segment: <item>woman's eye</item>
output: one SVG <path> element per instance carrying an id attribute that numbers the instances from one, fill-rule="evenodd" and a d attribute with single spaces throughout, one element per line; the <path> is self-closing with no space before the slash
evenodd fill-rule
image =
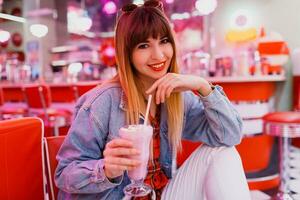
<path id="1" fill-rule="evenodd" d="M 140 49 L 144 49 L 148 47 L 150 45 L 146 44 L 142 44 L 138 45 L 138 48 Z"/>
<path id="2" fill-rule="evenodd" d="M 160 43 L 165 44 L 170 42 L 168 38 L 165 38 L 160 41 L 162 42 Z"/>

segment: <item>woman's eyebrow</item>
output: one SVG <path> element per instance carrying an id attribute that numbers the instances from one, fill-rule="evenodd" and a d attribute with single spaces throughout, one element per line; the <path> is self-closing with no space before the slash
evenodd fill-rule
<path id="1" fill-rule="evenodd" d="M 164 37 L 160 37 L 160 39 L 165 39 L 169 37 L 167 36 L 162 36 Z"/>
<path id="2" fill-rule="evenodd" d="M 148 39 L 140 42 L 139 43 L 139 44 L 144 43 L 149 43 L 150 41 Z"/>

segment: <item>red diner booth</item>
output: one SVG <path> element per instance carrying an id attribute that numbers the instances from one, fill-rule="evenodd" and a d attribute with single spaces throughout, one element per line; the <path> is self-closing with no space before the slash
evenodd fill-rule
<path id="1" fill-rule="evenodd" d="M 59 190 L 54 181 L 58 152 L 69 132 L 79 107 L 86 98 L 87 93 L 115 77 L 119 70 L 116 59 L 115 30 L 116 22 L 122 14 L 133 12 L 122 9 L 123 5 L 129 3 L 137 4 L 132 9 L 152 0 L 71 0 L 61 1 L 55 0 L 21 1 L 2 0 L 0 4 L 0 200 L 53 200 L 58 199 Z M 181 74 L 190 74 L 201 77 L 211 84 L 222 87 L 231 104 L 241 117 L 243 124 L 241 142 L 235 146 L 241 159 L 252 200 L 275 199 L 300 199 L 300 62 L 299 25 L 293 22 L 300 19 L 300 13 L 296 8 L 300 8 L 300 1 L 266 1 L 176 0 L 156 0 L 161 2 L 165 13 L 169 20 L 175 36 L 177 47 L 176 54 Z M 177 170 L 194 151 L 204 143 L 197 141 L 190 141 L 182 139 L 182 150 L 176 154 Z"/>

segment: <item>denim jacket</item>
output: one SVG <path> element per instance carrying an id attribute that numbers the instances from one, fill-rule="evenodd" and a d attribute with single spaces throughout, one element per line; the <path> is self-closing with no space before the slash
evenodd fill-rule
<path id="1" fill-rule="evenodd" d="M 103 168 L 103 153 L 106 143 L 118 136 L 119 128 L 125 125 L 125 121 L 126 98 L 119 83 L 108 83 L 97 87 L 84 95 L 78 100 L 73 123 L 57 156 L 58 164 L 55 175 L 55 180 L 56 184 L 60 189 L 58 199 L 75 199 L 94 200 L 107 199 L 116 200 L 120 199 L 124 196 L 123 189 L 130 182 L 126 173 L 116 182 L 111 182 L 105 175 Z M 232 146 L 238 144 L 241 140 L 241 129 L 242 123 L 238 114 L 225 95 L 221 87 L 216 86 L 210 94 L 205 97 L 197 96 L 193 93 L 189 91 L 183 92 L 184 100 L 184 111 L 183 132 L 182 137 L 189 140 L 200 141 L 210 146 Z M 162 103 L 161 108 L 160 135 L 160 161 L 162 169 L 169 178 L 172 178 L 172 167 L 176 161 L 176 156 L 172 155 L 172 149 L 170 146 L 167 135 L 168 131 L 166 107 Z M 139 123 L 144 123 L 142 115 Z"/>

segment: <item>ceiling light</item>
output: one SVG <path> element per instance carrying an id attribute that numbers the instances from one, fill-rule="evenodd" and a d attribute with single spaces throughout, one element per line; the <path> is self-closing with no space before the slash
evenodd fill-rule
<path id="1" fill-rule="evenodd" d="M 9 40 L 10 38 L 10 33 L 8 31 L 0 30 L 0 42 L 3 43 Z"/>
<path id="2" fill-rule="evenodd" d="M 39 38 L 44 37 L 48 32 L 48 27 L 46 25 L 40 24 L 34 24 L 30 26 L 30 31 L 32 34 L 33 35 Z"/>
<path id="3" fill-rule="evenodd" d="M 203 15 L 207 15 L 211 13 L 216 9 L 217 5 L 217 0 L 198 0 L 195 2 L 195 6 L 198 11 Z"/>
<path id="4" fill-rule="evenodd" d="M 133 4 L 140 5 L 144 3 L 144 0 L 133 0 Z"/>
<path id="5" fill-rule="evenodd" d="M 79 73 L 82 69 L 83 67 L 82 63 L 77 62 L 69 64 L 68 69 L 68 73 L 71 74 L 75 74 Z"/>
<path id="6" fill-rule="evenodd" d="M 92 27 L 92 21 L 90 17 L 88 15 L 86 11 L 81 9 L 76 9 L 78 10 L 69 10 L 67 15 L 68 25 L 68 31 L 74 33 L 78 33 L 82 32 L 87 31 Z"/>
<path id="7" fill-rule="evenodd" d="M 108 1 L 108 3 L 107 1 L 103 7 L 103 12 L 107 13 L 108 14 L 112 14 L 116 13 L 117 9 L 116 4 L 112 1 Z"/>
<path id="8" fill-rule="evenodd" d="M 168 4 L 170 4 L 174 3 L 174 0 L 166 0 L 167 5 Z"/>

